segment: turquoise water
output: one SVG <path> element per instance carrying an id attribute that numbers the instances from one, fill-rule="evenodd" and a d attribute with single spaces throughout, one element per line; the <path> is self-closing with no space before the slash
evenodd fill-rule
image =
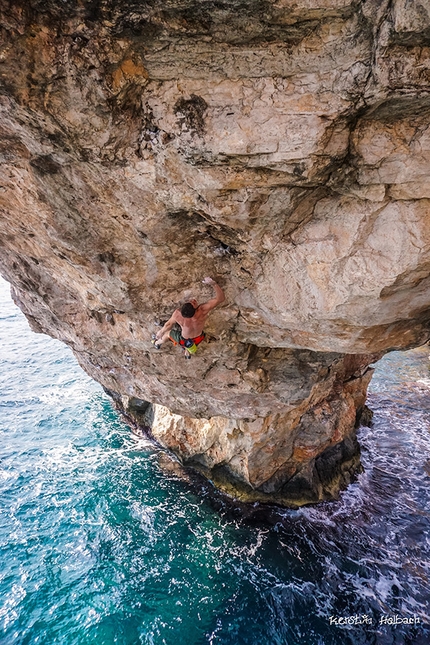
<path id="1" fill-rule="evenodd" d="M 188 645 L 213 644 L 246 645 L 421 644 L 429 643 L 430 461 L 430 384 L 428 348 L 404 354 L 395 353 L 383 360 L 373 383 L 369 402 L 375 413 L 374 428 L 360 430 L 365 471 L 338 502 L 295 511 L 267 512 L 264 516 L 244 518 L 202 486 L 200 492 L 179 478 L 162 453 L 145 440 L 134 436 L 113 410 L 104 392 L 80 370 L 69 350 L 57 341 L 31 332 L 23 316 L 10 300 L 6 283 L 0 282 L 0 380 L 1 488 L 0 645 L 138 645 Z M 397 615 L 416 624 L 379 624 Z M 362 624 L 335 624 L 339 617 Z"/>

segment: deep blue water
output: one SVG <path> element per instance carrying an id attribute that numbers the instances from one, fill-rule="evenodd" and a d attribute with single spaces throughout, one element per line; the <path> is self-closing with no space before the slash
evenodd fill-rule
<path id="1" fill-rule="evenodd" d="M 429 610 L 430 598 L 430 382 L 428 348 L 388 355 L 379 365 L 368 401 L 375 413 L 373 428 L 360 429 L 365 471 L 338 501 L 296 511 L 283 510 L 266 522 L 246 519 L 219 503 L 214 505 L 205 486 L 200 492 L 178 477 L 161 451 L 132 433 L 116 414 L 104 392 L 81 371 L 69 350 L 57 341 L 31 332 L 21 312 L 11 303 L 7 284 L 0 280 L 0 505 L 0 645 L 190 645 L 213 644 L 235 645 L 430 644 Z M 393 616 L 417 621 L 410 625 L 379 624 Z M 338 625 L 334 620 L 358 615 L 362 624 Z"/>

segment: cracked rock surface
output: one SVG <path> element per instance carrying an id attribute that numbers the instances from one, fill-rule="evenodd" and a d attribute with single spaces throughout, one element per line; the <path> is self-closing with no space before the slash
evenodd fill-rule
<path id="1" fill-rule="evenodd" d="M 110 392 L 120 408 L 189 465 L 205 473 L 227 492 L 237 496 L 295 505 L 334 497 L 360 467 L 354 425 L 364 405 L 372 364 L 387 351 L 418 346 L 430 337 L 430 10 L 424 0 L 220 0 L 116 1 L 0 0 L 1 20 L 0 69 L 0 271 L 12 284 L 14 297 L 36 331 L 43 331 L 69 344 L 83 368 Z M 170 346 L 157 353 L 150 344 L 151 333 L 191 296 L 202 302 L 213 294 L 200 280 L 211 274 L 225 290 L 226 302 L 211 314 L 206 331 L 208 338 L 190 362 Z"/>

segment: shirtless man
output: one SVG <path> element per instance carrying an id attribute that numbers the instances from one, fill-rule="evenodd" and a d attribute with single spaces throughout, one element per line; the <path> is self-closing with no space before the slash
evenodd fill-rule
<path id="1" fill-rule="evenodd" d="M 161 345 L 169 338 L 174 344 L 178 344 L 184 347 L 184 353 L 186 358 L 191 358 L 191 354 L 195 353 L 197 349 L 197 345 L 202 342 L 205 336 L 203 329 L 205 323 L 209 312 L 226 299 L 223 291 L 219 285 L 210 277 L 205 277 L 202 283 L 212 285 L 215 291 L 215 297 L 200 305 L 193 299 L 183 305 L 181 309 L 177 309 L 159 332 L 153 336 L 153 344 L 156 349 L 160 349 Z M 175 323 L 179 324 L 181 331 L 172 329 Z"/>

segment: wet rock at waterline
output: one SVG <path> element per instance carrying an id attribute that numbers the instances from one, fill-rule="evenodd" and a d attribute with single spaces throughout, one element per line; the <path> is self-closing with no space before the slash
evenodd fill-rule
<path id="1" fill-rule="evenodd" d="M 334 497 L 360 467 L 354 427 L 364 403 L 373 362 L 386 351 L 423 344 L 430 336 L 430 180 L 430 52 L 428 45 L 430 17 L 423 3 L 336 0 L 244 2 L 115 2 L 2 2 L 1 91 L 0 269 L 12 284 L 14 296 L 35 330 L 46 332 L 71 346 L 83 368 L 113 394 L 128 414 L 149 427 L 154 438 L 235 496 L 297 504 Z M 226 293 L 226 303 L 212 313 L 207 330 L 208 340 L 188 362 L 171 346 L 157 353 L 150 344 L 150 333 L 186 298 L 209 299 L 212 290 L 200 283 L 205 274 L 216 277 Z"/>

